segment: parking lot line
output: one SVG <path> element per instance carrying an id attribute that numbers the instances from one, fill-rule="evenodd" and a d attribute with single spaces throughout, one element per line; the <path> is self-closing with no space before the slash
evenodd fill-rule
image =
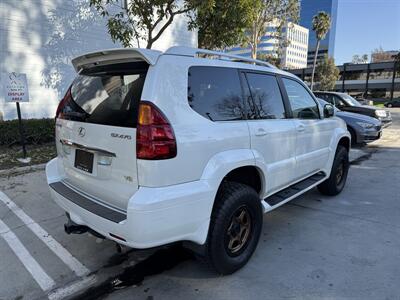
<path id="1" fill-rule="evenodd" d="M 94 274 L 85 278 L 79 280 L 71 284 L 53 291 L 48 294 L 48 299 L 51 300 L 56 300 L 63 299 L 76 293 L 81 290 L 85 288 L 87 288 L 96 282 L 96 278 Z"/>
<path id="2" fill-rule="evenodd" d="M 7 195 L 0 191 L 0 201 L 4 203 L 30 230 L 41 240 L 46 244 L 49 249 L 53 252 L 78 276 L 84 276 L 90 272 L 88 268 L 87 268 L 74 257 L 58 242 L 37 223 L 30 217 L 19 207 L 15 203 L 9 199 Z"/>
<path id="3" fill-rule="evenodd" d="M 19 259 L 24 266 L 32 276 L 39 285 L 44 292 L 52 288 L 55 284 L 52 278 L 48 275 L 34 258 L 30 254 L 18 238 L 5 223 L 0 220 L 0 234 L 7 243 L 11 249 Z"/>

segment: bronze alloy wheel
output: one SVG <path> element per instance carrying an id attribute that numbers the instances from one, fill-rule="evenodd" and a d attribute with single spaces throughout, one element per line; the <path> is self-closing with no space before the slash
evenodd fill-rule
<path id="1" fill-rule="evenodd" d="M 214 208 L 211 217 L 209 233 L 203 254 L 203 259 L 214 269 L 220 274 L 231 274 L 244 266 L 253 254 L 257 246 L 262 229 L 263 219 L 263 215 L 262 204 L 258 193 L 251 186 L 236 182 L 224 181 L 218 191 Z"/>
<path id="2" fill-rule="evenodd" d="M 243 250 L 249 239 L 252 228 L 252 223 L 250 214 L 246 206 L 240 206 L 235 212 L 232 216 L 230 223 L 226 232 L 226 243 L 227 250 L 230 255 L 235 256 L 240 254 L 241 250 Z"/>
<path id="3" fill-rule="evenodd" d="M 341 182 L 343 178 L 344 172 L 344 162 L 342 161 L 339 165 L 337 169 L 336 176 L 336 183 L 338 186 Z"/>

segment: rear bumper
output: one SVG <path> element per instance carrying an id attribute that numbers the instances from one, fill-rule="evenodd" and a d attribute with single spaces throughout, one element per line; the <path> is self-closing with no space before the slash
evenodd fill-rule
<path id="1" fill-rule="evenodd" d="M 99 233 L 109 239 L 130 247 L 141 249 L 154 247 L 178 241 L 191 241 L 202 245 L 207 237 L 210 216 L 215 195 L 209 183 L 203 180 L 159 188 L 150 188 L 142 187 L 129 199 L 125 219 L 124 212 L 113 211 L 109 208 L 91 207 L 89 203 L 90 199 L 86 197 L 86 200 L 80 198 L 85 196 L 67 186 L 70 190 L 60 189 L 63 179 L 63 175 L 57 157 L 48 163 L 46 167 L 46 174 L 52 197 L 58 205 L 68 212 L 72 221 L 77 224 L 86 226 Z"/>

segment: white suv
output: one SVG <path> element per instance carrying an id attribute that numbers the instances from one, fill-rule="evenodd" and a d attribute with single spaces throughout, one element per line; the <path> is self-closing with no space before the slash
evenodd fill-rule
<path id="1" fill-rule="evenodd" d="M 333 106 L 322 107 L 304 83 L 293 75 L 278 69 L 265 62 L 206 50 L 181 47 L 173 47 L 165 52 L 141 49 L 123 49 L 100 51 L 75 58 L 72 62 L 78 74 L 59 105 L 56 115 L 56 140 L 58 156 L 47 164 L 46 173 L 52 197 L 66 211 L 69 220 L 65 227 L 66 233 L 80 233 L 88 231 L 126 246 L 141 249 L 179 242 L 194 251 L 220 273 L 229 274 L 242 267 L 249 260 L 257 245 L 262 227 L 263 215 L 316 186 L 323 194 L 336 195 L 343 189 L 349 167 L 348 156 L 350 136 L 343 121 L 333 116 Z"/>

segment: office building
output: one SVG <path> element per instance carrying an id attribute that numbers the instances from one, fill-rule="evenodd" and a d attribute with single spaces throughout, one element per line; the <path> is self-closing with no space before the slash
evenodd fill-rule
<path id="1" fill-rule="evenodd" d="M 362 64 L 346 64 L 337 66 L 340 72 L 340 77 L 336 82 L 334 90 L 348 93 L 352 96 L 366 98 L 376 101 L 384 102 L 389 99 L 398 98 L 400 99 L 400 72 L 396 71 L 396 65 L 392 58 L 392 61 L 376 63 Z M 312 67 L 307 67 L 309 68 L 292 70 L 290 72 L 296 75 L 308 84 L 311 82 Z M 314 88 L 318 89 L 318 83 L 317 81 Z"/>
<path id="2" fill-rule="evenodd" d="M 288 45 L 282 48 L 281 67 L 285 69 L 295 69 L 307 67 L 307 53 L 308 37 L 309 33 L 308 29 L 293 23 L 288 23 L 288 25 L 283 28 L 282 34 L 283 44 Z M 272 22 L 265 25 L 265 33 L 258 45 L 257 51 L 257 55 L 263 54 L 268 55 L 276 55 L 277 48 L 279 47 L 280 40 L 276 38 L 276 35 L 278 24 L 277 22 Z M 237 46 L 226 50 L 229 53 L 249 57 L 251 57 L 251 50 L 250 46 L 244 47 Z"/>
<path id="3" fill-rule="evenodd" d="M 307 57 L 309 33 L 308 29 L 297 24 L 289 23 L 289 25 L 284 33 L 284 38 L 289 42 L 287 47 L 284 48 L 281 60 L 281 64 L 283 68 L 288 69 L 298 69 L 303 68 L 307 66 Z"/>
<path id="4" fill-rule="evenodd" d="M 385 62 L 389 61 L 393 61 L 395 56 L 399 53 L 400 53 L 400 50 L 390 50 L 388 51 L 376 52 L 371 54 L 371 63 Z"/>
<path id="5" fill-rule="evenodd" d="M 93 8 L 88 8 L 88 0 L 72 0 L 68 1 L 50 0 L 0 0 L 0 109 L 3 113 L 4 120 L 16 118 L 15 103 L 5 103 L 1 87 L 2 74 L 11 72 L 26 73 L 28 81 L 30 102 L 23 104 L 23 118 L 30 118 L 53 117 L 60 99 L 66 91 L 76 74 L 71 64 L 71 59 L 84 53 L 104 49 L 122 47 L 119 43 L 113 43 L 106 27 L 106 19 L 101 17 Z M 187 30 L 188 18 L 183 14 L 175 17 L 173 22 L 163 33 L 159 40 L 154 43 L 153 49 L 164 50 L 176 45 L 197 47 L 197 32 Z M 135 39 L 131 46 L 137 47 Z M 140 46 L 144 47 L 146 43 L 142 41 Z"/>
<path id="6" fill-rule="evenodd" d="M 317 41 L 315 33 L 312 29 L 312 24 L 313 16 L 317 14 L 321 11 L 323 11 L 329 14 L 331 18 L 331 27 L 324 40 L 321 41 L 317 59 L 322 59 L 326 53 L 329 57 L 334 57 L 335 41 L 337 18 L 338 0 L 300 0 L 300 25 L 309 29 L 308 56 L 307 54 L 308 60 L 307 65 L 311 66 L 313 63 Z"/>

